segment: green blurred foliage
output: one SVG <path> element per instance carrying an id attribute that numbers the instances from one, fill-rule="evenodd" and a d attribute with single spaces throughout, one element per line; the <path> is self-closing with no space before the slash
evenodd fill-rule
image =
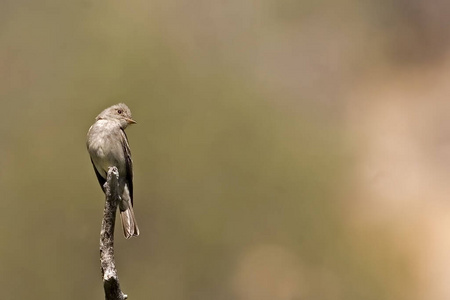
<path id="1" fill-rule="evenodd" d="M 3 206 L 0 222 L 0 283 L 3 299 L 103 299 L 99 265 L 98 240 L 104 199 L 85 149 L 85 134 L 99 112 L 114 103 L 126 102 L 138 123 L 127 130 L 135 165 L 135 212 L 142 232 L 139 238 L 125 241 L 117 230 L 116 259 L 123 290 L 133 299 L 347 299 L 401 299 L 395 292 L 407 268 L 396 258 L 383 235 L 362 239 L 346 221 L 346 196 L 353 157 L 342 135 L 343 117 L 339 97 L 324 100 L 347 82 L 335 82 L 341 65 L 355 66 L 363 60 L 361 56 L 340 58 L 329 68 L 323 41 L 332 38 L 336 30 L 346 30 L 361 22 L 353 10 L 342 9 L 343 28 L 336 28 L 326 21 L 329 12 L 338 6 L 350 8 L 352 0 L 335 5 L 330 1 L 250 1 L 225 3 L 202 1 L 154 1 L 116 2 L 88 1 L 2 1 L 0 11 L 0 94 L 3 115 L 0 128 L 0 184 Z M 318 52 L 324 61 L 309 62 L 307 56 Z M 399 264 L 395 272 L 388 271 L 389 259 Z M 346 52 L 347 44 L 336 50 Z M 352 66 L 343 73 L 355 72 Z"/>

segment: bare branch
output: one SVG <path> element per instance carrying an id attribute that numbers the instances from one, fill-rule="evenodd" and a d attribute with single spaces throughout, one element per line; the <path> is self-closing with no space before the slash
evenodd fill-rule
<path id="1" fill-rule="evenodd" d="M 104 189 L 106 198 L 100 236 L 100 255 L 101 267 L 103 278 L 103 282 L 106 300 L 122 300 L 127 299 L 127 296 L 121 291 L 118 277 L 115 265 L 114 252 L 114 235 L 115 219 L 117 206 L 120 196 L 118 192 L 119 188 L 119 173 L 117 167 L 112 167 L 108 169 L 107 180 L 104 185 Z"/>

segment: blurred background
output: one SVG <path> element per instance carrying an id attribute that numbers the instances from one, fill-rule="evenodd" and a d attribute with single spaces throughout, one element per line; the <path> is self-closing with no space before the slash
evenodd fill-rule
<path id="1" fill-rule="evenodd" d="M 131 299 L 242 300 L 341 300 L 418 299 L 450 299 L 450 87 L 448 80 L 450 73 L 450 3 L 441 0 L 321 1 L 270 0 L 212 1 L 162 0 L 138 1 L 46 1 L 4 0 L 0 2 L 0 186 L 2 209 L 0 221 L 0 283 L 3 299 L 103 299 L 98 246 L 104 200 L 85 147 L 86 132 L 102 109 L 119 102 L 126 102 L 138 123 L 127 129 L 134 161 L 135 179 L 135 212 L 141 231 L 141 237 L 125 241 L 119 227 L 116 233 L 116 260 L 122 289 Z"/>

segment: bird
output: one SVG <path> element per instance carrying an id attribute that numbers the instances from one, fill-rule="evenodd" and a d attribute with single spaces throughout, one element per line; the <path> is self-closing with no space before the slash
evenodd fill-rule
<path id="1" fill-rule="evenodd" d="M 139 236 L 139 229 L 136 220 L 133 208 L 133 164 L 127 136 L 125 130 L 129 124 L 137 124 L 132 118 L 130 110 L 127 105 L 123 103 L 119 103 L 103 110 L 96 118 L 94 123 L 89 129 L 87 135 L 87 147 L 96 176 L 104 193 L 105 191 L 104 183 L 105 184 L 109 168 L 115 166 L 119 172 L 119 195 L 121 196 L 118 203 L 123 231 L 125 238 L 128 239 L 133 236 Z"/>

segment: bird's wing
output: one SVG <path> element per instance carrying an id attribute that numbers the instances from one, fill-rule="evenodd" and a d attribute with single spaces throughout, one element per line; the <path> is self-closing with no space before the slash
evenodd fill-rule
<path id="1" fill-rule="evenodd" d="M 124 154 L 126 166 L 126 176 L 125 181 L 128 187 L 131 203 L 132 206 L 133 204 L 133 169 L 132 162 L 131 153 L 126 133 L 123 129 L 121 129 L 122 137 L 122 143 Z"/>
<path id="2" fill-rule="evenodd" d="M 104 185 L 106 181 L 106 179 L 101 176 L 96 167 L 91 157 L 91 160 L 93 167 L 95 171 L 96 176 L 103 191 L 104 191 Z"/>

